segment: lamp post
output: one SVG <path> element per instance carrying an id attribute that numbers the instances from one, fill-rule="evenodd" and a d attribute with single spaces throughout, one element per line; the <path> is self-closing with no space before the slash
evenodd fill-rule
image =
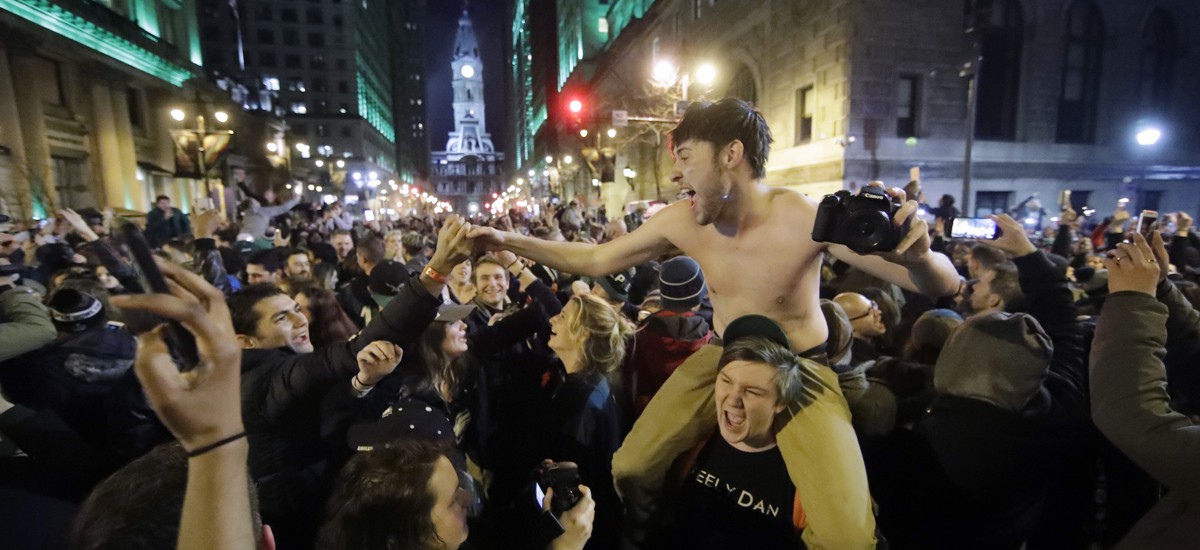
<path id="1" fill-rule="evenodd" d="M 185 135 L 194 136 L 197 141 L 198 151 L 197 167 L 202 180 L 206 197 L 211 198 L 211 189 L 209 184 L 208 173 L 209 168 L 206 164 L 206 154 L 207 148 L 205 142 L 209 136 L 224 135 L 231 136 L 235 133 L 231 130 L 210 130 L 207 124 L 202 102 L 196 101 L 195 128 L 180 128 L 171 130 L 172 135 L 178 140 L 178 135 Z M 177 122 L 182 122 L 188 117 L 188 113 L 179 107 L 170 110 L 170 117 Z M 229 123 L 230 117 L 225 111 L 217 110 L 211 114 L 218 124 L 223 125 Z"/>

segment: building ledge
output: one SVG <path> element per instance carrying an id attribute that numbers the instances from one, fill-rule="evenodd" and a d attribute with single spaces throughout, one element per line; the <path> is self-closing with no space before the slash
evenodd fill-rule
<path id="1" fill-rule="evenodd" d="M 34 24 L 71 40 L 104 55 L 176 86 L 180 86 L 194 76 L 193 70 L 184 65 L 167 58 L 166 47 L 131 22 L 102 6 L 81 0 L 0 0 L 0 8 Z"/>

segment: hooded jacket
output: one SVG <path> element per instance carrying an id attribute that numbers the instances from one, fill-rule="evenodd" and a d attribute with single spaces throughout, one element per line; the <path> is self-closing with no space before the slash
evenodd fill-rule
<path id="1" fill-rule="evenodd" d="M 1158 286 L 1158 301 L 1139 292 L 1120 292 L 1110 295 L 1098 323 L 1090 361 L 1091 365 L 1092 415 L 1101 432 L 1140 466 L 1169 488 L 1169 492 L 1126 536 L 1117 548 L 1193 548 L 1200 537 L 1200 477 L 1195 466 L 1200 453 L 1200 430 L 1191 419 L 1171 409 L 1167 392 L 1167 379 L 1162 360 L 1168 342 L 1194 343 L 1200 340 L 1200 315 L 1168 280 Z"/>
<path id="2" fill-rule="evenodd" d="M 706 321 L 694 312 L 676 312 L 668 310 L 662 310 L 650 316 L 646 321 L 643 329 L 637 332 L 631 352 L 627 356 L 623 370 L 627 384 L 633 394 L 634 414 L 639 415 L 675 369 L 689 357 L 712 339 L 713 332 Z"/>
<path id="3" fill-rule="evenodd" d="M 1040 251 L 1017 259 L 1021 287 L 1031 306 L 1028 317 L 1015 316 L 965 323 L 950 337 L 935 368 L 936 398 L 912 431 L 894 433 L 888 444 L 877 447 L 867 459 L 873 492 L 880 502 L 880 529 L 899 547 L 944 548 L 1017 548 L 1033 535 L 1062 474 L 1079 465 L 1072 463 L 1089 426 L 1082 347 L 1082 333 L 1065 279 Z M 1016 358 L 993 350 L 998 335 L 985 331 L 1033 323 L 1018 331 L 1026 335 L 1026 354 Z M 1010 351 L 1022 348 L 1008 339 Z"/>

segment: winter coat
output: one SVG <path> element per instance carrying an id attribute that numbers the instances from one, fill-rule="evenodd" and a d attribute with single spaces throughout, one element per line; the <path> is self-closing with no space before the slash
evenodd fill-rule
<path id="1" fill-rule="evenodd" d="M 653 314 L 646 320 L 643 328 L 637 332 L 630 352 L 627 356 L 623 368 L 626 384 L 632 395 L 634 416 L 639 416 L 646 406 L 672 373 L 680 364 L 712 339 L 713 332 L 706 321 L 694 312 L 680 313 L 668 310 L 662 310 Z"/>
<path id="2" fill-rule="evenodd" d="M 279 205 L 267 206 L 253 206 L 257 201 L 243 214 L 241 225 L 241 232 L 252 235 L 256 239 L 263 238 L 269 225 L 271 219 L 287 213 L 293 208 L 300 203 L 301 197 L 297 195 L 291 199 Z"/>
<path id="3" fill-rule="evenodd" d="M 56 336 L 56 330 L 50 319 L 49 312 L 31 288 L 20 286 L 0 292 L 0 333 L 0 361 L 4 361 L 28 352 L 39 349 L 54 340 Z"/>
<path id="4" fill-rule="evenodd" d="M 147 213 L 145 235 L 151 246 L 157 247 L 168 241 L 191 233 L 190 223 L 187 215 L 183 213 L 177 208 L 171 206 L 172 216 L 168 219 L 160 208 L 154 207 Z"/>
<path id="5" fill-rule="evenodd" d="M 1098 323 L 1090 361 L 1091 365 L 1092 417 L 1102 433 L 1139 465 L 1169 488 L 1169 492 L 1124 538 L 1117 548 L 1152 548 L 1161 549 L 1194 548 L 1200 537 L 1200 478 L 1195 466 L 1200 455 L 1200 431 L 1191 419 L 1171 409 L 1167 392 L 1167 377 L 1162 361 L 1165 349 L 1171 342 L 1192 345 L 1200 339 L 1200 315 L 1173 285 L 1165 281 L 1158 286 L 1157 299 L 1138 292 L 1127 291 L 1110 294 Z"/>
<path id="6" fill-rule="evenodd" d="M 1053 353 L 1043 381 L 1020 410 L 1013 412 L 982 399 L 939 393 L 913 430 L 898 430 L 865 450 L 872 491 L 880 503 L 879 527 L 896 548 L 1018 548 L 1033 535 L 1043 517 L 1046 502 L 1058 500 L 1059 478 L 1072 469 L 1082 467 L 1075 461 L 1088 434 L 1086 381 L 1083 360 L 1083 339 L 1068 285 L 1042 252 L 1013 259 L 1018 268 L 1021 287 L 1031 306 L 1030 311 L 1053 343 Z M 997 391 L 1004 391 L 1009 368 L 1036 369 L 1034 365 L 1006 365 L 1003 357 L 976 356 L 978 369 L 990 369 Z"/>

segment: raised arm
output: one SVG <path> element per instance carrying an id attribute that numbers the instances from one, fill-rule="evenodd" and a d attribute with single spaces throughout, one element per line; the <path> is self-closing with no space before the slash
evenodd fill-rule
<path id="1" fill-rule="evenodd" d="M 474 227 L 470 234 L 490 250 L 510 250 L 518 255 L 569 273 L 594 277 L 600 277 L 642 264 L 668 251 L 672 244 L 665 235 L 671 217 L 675 215 L 669 207 L 647 221 L 635 231 L 609 242 L 598 245 L 579 243 L 548 241 L 487 227 Z"/>
<path id="2" fill-rule="evenodd" d="M 899 227 L 909 222 L 909 228 L 894 251 L 872 255 L 860 255 L 841 244 L 829 244 L 827 249 L 834 257 L 870 274 L 898 285 L 907 290 L 920 293 L 935 298 L 951 295 L 958 291 L 960 281 L 958 274 L 949 258 L 943 254 L 932 252 L 928 226 L 926 222 L 915 215 L 917 211 L 917 201 L 907 200 L 893 217 L 894 223 Z M 890 195 L 905 199 L 903 190 L 892 188 L 887 191 Z M 815 219 L 815 209 L 809 220 Z"/>
<path id="3" fill-rule="evenodd" d="M 1157 261 L 1141 235 L 1134 233 L 1134 244 L 1120 244 L 1115 258 L 1104 261 L 1109 273 L 1109 294 L 1099 320 L 1090 358 L 1091 368 L 1092 414 L 1097 427 L 1119 448 L 1154 477 L 1174 490 L 1194 495 L 1200 488 L 1200 476 L 1194 467 L 1195 458 L 1200 455 L 1200 429 L 1186 416 L 1170 409 L 1165 369 L 1162 361 L 1166 336 L 1167 307 L 1154 299 L 1158 275 Z"/>

